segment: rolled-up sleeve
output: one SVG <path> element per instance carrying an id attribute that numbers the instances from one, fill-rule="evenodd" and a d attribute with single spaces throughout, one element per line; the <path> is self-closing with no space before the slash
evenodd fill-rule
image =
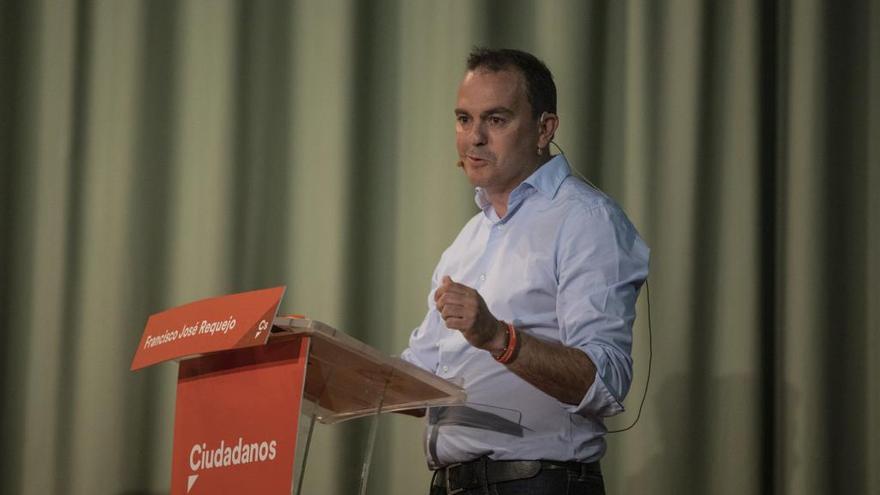
<path id="1" fill-rule="evenodd" d="M 582 350 L 594 363 L 596 370 L 595 380 L 579 404 L 568 406 L 569 413 L 602 417 L 615 415 L 623 411 L 622 402 L 628 391 L 632 380 L 632 328 L 635 318 L 635 306 L 641 286 L 648 275 L 649 250 L 634 228 L 620 211 L 614 205 L 601 205 L 575 210 L 563 224 L 557 246 L 557 275 L 558 279 L 557 310 L 561 340 L 564 345 Z"/>

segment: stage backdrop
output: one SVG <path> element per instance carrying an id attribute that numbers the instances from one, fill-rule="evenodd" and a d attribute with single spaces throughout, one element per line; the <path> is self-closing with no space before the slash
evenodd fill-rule
<path id="1" fill-rule="evenodd" d="M 620 201 L 651 247 L 654 368 L 641 422 L 629 432 L 612 435 L 604 466 L 609 493 L 782 494 L 880 493 L 880 297 L 880 5 L 875 1 L 370 1 L 4 0 L 0 13 L 0 342 L 2 392 L 0 492 L 31 494 L 163 493 L 169 485 L 175 369 L 171 364 L 134 374 L 127 369 L 148 314 L 201 297 L 287 284 L 284 308 L 330 323 L 388 353 L 398 353 L 424 313 L 430 273 L 442 250 L 475 210 L 469 185 L 455 165 L 453 105 L 465 58 L 472 45 L 509 46 L 535 51 L 554 71 L 560 92 L 558 141 L 576 168 Z M 369 493 L 423 494 L 429 476 L 423 462 L 419 419 L 385 418 Z M 307 493 L 349 494 L 354 492 L 365 425 L 355 424 L 320 431 L 306 481 Z M 633 420 L 645 384 L 648 353 L 644 292 L 635 332 L 635 380 L 618 428 Z"/>

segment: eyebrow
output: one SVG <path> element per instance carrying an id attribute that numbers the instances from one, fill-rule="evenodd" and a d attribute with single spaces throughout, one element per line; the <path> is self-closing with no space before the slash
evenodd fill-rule
<path id="1" fill-rule="evenodd" d="M 494 114 L 500 114 L 513 115 L 514 111 L 506 107 L 495 107 L 485 111 L 481 113 L 480 117 L 485 117 Z M 456 115 L 461 114 L 470 114 L 465 110 L 460 108 L 456 108 L 454 112 Z"/>

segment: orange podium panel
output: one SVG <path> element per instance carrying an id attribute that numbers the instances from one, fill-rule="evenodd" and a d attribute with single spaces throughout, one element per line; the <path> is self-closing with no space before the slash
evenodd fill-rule
<path id="1" fill-rule="evenodd" d="M 298 338 L 274 345 L 220 352 L 180 362 L 176 401 L 171 489 L 173 495 L 190 493 L 231 494 L 251 493 L 272 494 L 290 494 L 293 477 L 298 425 L 306 365 L 308 338 Z"/>

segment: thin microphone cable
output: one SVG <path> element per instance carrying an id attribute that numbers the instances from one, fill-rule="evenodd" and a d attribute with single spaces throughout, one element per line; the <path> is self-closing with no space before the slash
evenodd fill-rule
<path id="1" fill-rule="evenodd" d="M 648 312 L 648 335 L 649 343 L 648 370 L 642 398 L 641 398 L 636 417 L 631 424 L 623 428 L 608 431 L 609 434 L 623 432 L 632 429 L 638 422 L 640 418 L 648 391 L 651 376 L 653 352 L 652 335 L 651 309 L 650 300 L 650 290 L 648 280 L 646 278 L 645 283 L 647 308 Z M 593 188 L 604 194 L 604 192 L 578 171 L 572 168 L 572 171 Z M 554 141 L 550 141 L 559 151 L 565 157 L 565 151 Z"/>
<path id="2" fill-rule="evenodd" d="M 652 330 L 651 317 L 650 290 L 647 278 L 645 281 L 647 307 L 648 309 L 648 329 L 649 349 L 648 370 L 642 398 L 640 402 L 636 417 L 630 425 L 623 428 L 608 431 L 609 434 L 614 433 L 618 433 L 626 431 L 634 427 L 638 422 L 640 418 L 648 391 L 651 376 L 652 360 Z"/>
<path id="3" fill-rule="evenodd" d="M 604 193 L 601 189 L 594 184 L 579 171 L 573 168 L 571 170 L 580 178 L 592 187 L 598 191 Z M 551 141 L 550 144 L 554 145 L 567 160 L 567 156 L 563 149 L 554 141 Z"/>

